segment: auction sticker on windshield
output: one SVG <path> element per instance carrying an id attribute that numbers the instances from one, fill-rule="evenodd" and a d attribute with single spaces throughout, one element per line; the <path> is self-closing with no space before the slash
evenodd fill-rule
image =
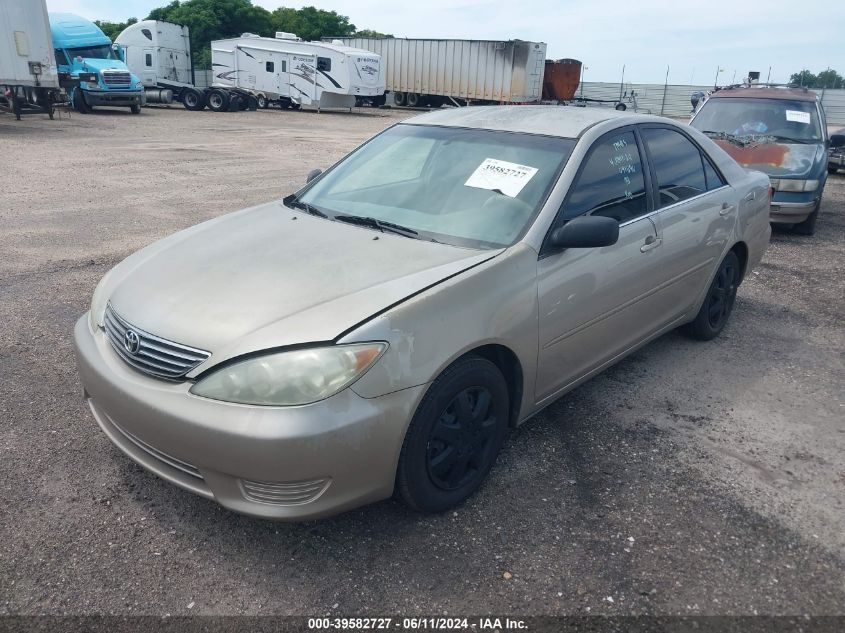
<path id="1" fill-rule="evenodd" d="M 519 193 L 537 172 L 537 168 L 508 162 L 491 158 L 486 158 L 465 182 L 465 186 L 490 190 L 496 190 L 510 197 L 516 197 Z"/>
<path id="2" fill-rule="evenodd" d="M 786 121 L 797 122 L 806 124 L 810 124 L 811 121 L 809 112 L 790 110 L 786 110 Z"/>

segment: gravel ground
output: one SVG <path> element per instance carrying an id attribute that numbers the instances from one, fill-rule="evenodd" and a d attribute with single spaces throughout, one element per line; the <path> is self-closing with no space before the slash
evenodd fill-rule
<path id="1" fill-rule="evenodd" d="M 71 349 L 71 325 L 86 310 L 95 284 L 110 267 L 141 246 L 196 222 L 292 192 L 313 167 L 324 167 L 366 138 L 408 113 L 366 110 L 352 114 L 265 111 L 225 115 L 176 109 L 60 118 L 0 118 L 2 197 L 0 204 L 0 549 L 0 614 L 348 614 L 356 613 L 679 614 L 845 614 L 845 426 L 843 412 L 845 175 L 830 177 L 816 237 L 807 238 L 776 230 L 763 264 L 743 283 L 731 323 L 720 339 L 703 345 L 670 333 L 572 393 L 512 434 L 495 469 L 481 492 L 457 511 L 437 516 L 417 516 L 391 500 L 313 524 L 278 524 L 242 517 L 163 482 L 126 459 L 97 428 L 82 400 Z"/>

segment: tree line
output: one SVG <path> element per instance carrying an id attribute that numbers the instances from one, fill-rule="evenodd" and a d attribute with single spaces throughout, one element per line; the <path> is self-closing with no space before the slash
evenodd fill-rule
<path id="1" fill-rule="evenodd" d="M 277 31 L 290 32 L 307 41 L 333 36 L 388 37 L 393 36 L 368 29 L 360 30 L 346 16 L 309 6 L 298 9 L 280 7 L 272 11 L 252 4 L 251 0 L 173 0 L 170 4 L 152 10 L 146 19 L 164 21 L 189 26 L 193 59 L 196 68 L 209 68 L 211 64 L 210 41 L 235 37 L 247 32 L 272 38 Z M 112 41 L 128 26 L 137 22 L 137 18 L 131 18 L 124 22 L 94 21 Z"/>
<path id="2" fill-rule="evenodd" d="M 810 70 L 804 69 L 797 73 L 791 75 L 789 83 L 813 89 L 838 89 L 845 88 L 845 78 L 836 71 L 829 68 L 816 74 L 812 73 Z"/>

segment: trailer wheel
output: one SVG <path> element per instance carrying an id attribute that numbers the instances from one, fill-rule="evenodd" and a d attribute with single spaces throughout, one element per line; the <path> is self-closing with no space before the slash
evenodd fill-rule
<path id="1" fill-rule="evenodd" d="M 415 93 L 408 92 L 405 99 L 407 107 L 418 107 L 420 104 L 421 98 L 419 94 Z"/>
<path id="2" fill-rule="evenodd" d="M 263 109 L 268 108 L 269 102 L 265 95 L 260 94 L 256 96 L 257 103 L 257 107 Z"/>
<path id="3" fill-rule="evenodd" d="M 187 88 L 183 93 L 182 98 L 183 106 L 190 111 L 197 111 L 202 110 L 205 106 L 205 95 L 201 92 L 193 88 Z"/>
<path id="4" fill-rule="evenodd" d="M 394 101 L 397 106 L 404 106 L 406 103 L 406 93 L 402 92 L 394 92 Z"/>
<path id="5" fill-rule="evenodd" d="M 230 97 L 227 91 L 217 89 L 213 89 L 208 93 L 207 100 L 207 104 L 209 109 L 215 112 L 224 112 L 228 110 L 230 105 Z"/>

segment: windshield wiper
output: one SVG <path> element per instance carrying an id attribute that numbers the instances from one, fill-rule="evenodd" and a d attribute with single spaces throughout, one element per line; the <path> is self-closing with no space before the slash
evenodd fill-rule
<path id="1" fill-rule="evenodd" d="M 417 237 L 420 234 L 414 229 L 390 222 L 379 220 L 375 217 L 352 215 L 335 215 L 335 220 L 366 227 L 374 228 L 383 232 L 389 232 L 411 238 Z"/>
<path id="2" fill-rule="evenodd" d="M 289 207 L 303 210 L 312 215 L 323 218 L 328 218 L 327 214 L 315 207 L 298 199 L 295 195 L 291 195 L 283 199 L 282 203 Z"/>
<path id="3" fill-rule="evenodd" d="M 814 144 L 821 142 L 817 140 L 805 139 L 800 139 L 789 137 L 777 135 L 772 136 L 777 140 L 783 142 L 795 144 Z"/>

